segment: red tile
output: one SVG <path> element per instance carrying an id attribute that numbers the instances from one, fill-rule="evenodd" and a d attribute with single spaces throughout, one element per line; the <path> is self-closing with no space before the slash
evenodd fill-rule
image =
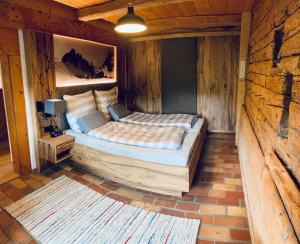
<path id="1" fill-rule="evenodd" d="M 196 243 L 197 244 L 214 244 L 214 242 L 212 241 L 204 240 L 200 240 L 198 239 Z"/>
<path id="2" fill-rule="evenodd" d="M 90 182 L 82 178 L 81 176 L 77 175 L 72 175 L 71 178 L 76 181 L 80 183 L 85 185 L 89 185 L 90 183 Z"/>
<path id="3" fill-rule="evenodd" d="M 90 188 L 102 194 L 102 195 L 106 195 L 108 192 L 108 190 L 93 183 L 90 183 L 89 186 Z"/>
<path id="4" fill-rule="evenodd" d="M 132 201 L 130 199 L 119 195 L 114 193 L 109 193 L 107 196 L 118 201 L 120 201 L 124 203 L 128 204 Z"/>
<path id="5" fill-rule="evenodd" d="M 13 218 L 11 217 L 10 216 L 10 215 L 3 211 L 1 211 L 0 214 L 0 229 L 4 230 L 5 229 L 6 229 L 13 224 L 14 224 Z"/>
<path id="6" fill-rule="evenodd" d="M 166 199 L 160 198 L 155 201 L 155 205 L 165 207 L 171 208 L 175 207 L 176 201 L 177 200 Z"/>
<path id="7" fill-rule="evenodd" d="M 143 201 L 147 203 L 151 203 L 152 204 L 153 203 L 155 198 L 151 196 L 147 195 L 146 194 L 143 198 Z"/>
<path id="8" fill-rule="evenodd" d="M 180 199 L 184 201 L 193 202 L 195 200 L 195 196 L 191 195 L 184 194 L 186 195 L 182 195 L 184 196 Z"/>
<path id="9" fill-rule="evenodd" d="M 188 194 L 190 195 L 203 196 L 207 196 L 209 191 L 209 188 L 206 188 L 200 187 L 196 185 L 197 186 L 193 186 Z"/>
<path id="10" fill-rule="evenodd" d="M 11 225 L 8 233 L 4 233 L 13 241 L 15 241 L 12 243 L 27 243 L 32 240 L 31 236 L 18 224 L 14 224 L 12 225 Z"/>
<path id="11" fill-rule="evenodd" d="M 244 199 L 244 194 L 243 192 L 227 191 L 225 194 L 225 198 L 234 199 Z"/>
<path id="12" fill-rule="evenodd" d="M 213 216 L 209 215 L 200 214 L 196 213 L 186 213 L 185 216 L 186 218 L 193 219 L 200 219 L 201 221 L 201 223 L 210 225 L 213 224 Z"/>
<path id="13" fill-rule="evenodd" d="M 225 198 L 223 199 L 219 199 L 218 202 L 219 205 L 234 206 L 239 206 L 240 202 L 239 203 L 240 199 L 235 199 Z"/>
<path id="14" fill-rule="evenodd" d="M 199 204 L 193 203 L 181 202 L 177 202 L 176 208 L 181 210 L 194 211 L 198 211 L 200 206 Z"/>
<path id="15" fill-rule="evenodd" d="M 118 189 L 119 188 L 114 185 L 108 182 L 104 182 L 100 184 L 102 185 L 100 186 L 102 186 L 110 190 L 114 191 Z"/>
<path id="16" fill-rule="evenodd" d="M 11 188 L 5 191 L 5 194 L 14 201 L 16 201 L 24 197 L 25 196 L 22 192 L 22 191 L 19 190 L 13 187 L 14 188 Z"/>
<path id="17" fill-rule="evenodd" d="M 231 229 L 231 239 L 236 240 L 245 241 L 249 241 L 251 240 L 250 236 L 250 232 L 247 230 L 243 230 Z"/>
<path id="18" fill-rule="evenodd" d="M 195 202 L 200 203 L 216 204 L 218 203 L 218 198 L 214 197 L 213 197 L 197 196 L 195 200 Z"/>
<path id="19" fill-rule="evenodd" d="M 241 217 L 223 216 L 214 216 L 214 224 L 218 226 L 238 227 L 245 227 L 247 220 L 246 218 Z"/>
<path id="20" fill-rule="evenodd" d="M 175 210 L 168 209 L 162 208 L 160 212 L 164 214 L 175 216 L 180 217 L 184 217 L 184 212 L 177 211 Z"/>

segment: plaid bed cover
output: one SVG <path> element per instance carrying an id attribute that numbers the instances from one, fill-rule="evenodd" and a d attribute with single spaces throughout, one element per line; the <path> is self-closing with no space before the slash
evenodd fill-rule
<path id="1" fill-rule="evenodd" d="M 89 132 L 88 135 L 97 138 L 113 142 L 137 146 L 153 148 L 162 149 L 167 149 L 176 150 L 181 146 L 183 138 L 185 134 L 185 129 L 181 128 L 173 127 L 167 127 L 147 126 L 131 124 L 115 122 L 109 122 L 104 125 Z"/>
<path id="2" fill-rule="evenodd" d="M 182 114 L 150 114 L 137 112 L 133 112 L 133 113 L 121 119 L 120 118 L 120 122 L 150 126 L 162 126 L 167 127 L 165 126 L 179 127 L 187 129 L 191 128 L 194 121 L 197 117 L 196 115 Z"/>

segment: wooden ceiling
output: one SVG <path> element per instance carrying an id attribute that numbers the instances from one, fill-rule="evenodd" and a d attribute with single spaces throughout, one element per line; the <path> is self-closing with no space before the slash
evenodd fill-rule
<path id="1" fill-rule="evenodd" d="M 148 27 L 146 35 L 151 35 L 161 33 L 171 33 L 188 32 L 206 30 L 210 28 L 236 28 L 240 26 L 241 20 L 241 14 L 245 11 L 251 11 L 253 5 L 255 0 L 153 0 L 149 1 L 145 0 L 60 0 L 53 0 L 77 9 L 78 13 L 79 19 L 85 21 L 89 21 L 99 19 L 103 19 L 114 24 L 122 15 L 126 14 L 128 2 L 134 3 L 136 14 L 144 18 Z"/>

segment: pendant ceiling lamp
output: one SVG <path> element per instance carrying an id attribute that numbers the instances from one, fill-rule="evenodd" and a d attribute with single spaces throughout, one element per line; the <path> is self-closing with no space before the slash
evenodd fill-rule
<path id="1" fill-rule="evenodd" d="M 129 3 L 127 14 L 123 16 L 118 20 L 116 25 L 115 27 L 115 31 L 122 33 L 138 33 L 146 30 L 147 28 L 146 24 L 145 26 L 145 21 L 140 17 L 139 16 L 134 14 L 134 8 L 131 3 L 130 5 Z"/>

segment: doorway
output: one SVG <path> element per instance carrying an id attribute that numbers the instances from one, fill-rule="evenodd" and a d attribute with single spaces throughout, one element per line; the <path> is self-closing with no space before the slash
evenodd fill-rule
<path id="1" fill-rule="evenodd" d="M 1 69 L 0 70 L 0 184 L 1 184 L 10 180 L 18 176 L 18 175 L 19 174 L 15 173 L 14 168 L 11 151 L 11 145 L 10 143 L 8 130 L 7 115 L 5 103 L 2 74 Z"/>

